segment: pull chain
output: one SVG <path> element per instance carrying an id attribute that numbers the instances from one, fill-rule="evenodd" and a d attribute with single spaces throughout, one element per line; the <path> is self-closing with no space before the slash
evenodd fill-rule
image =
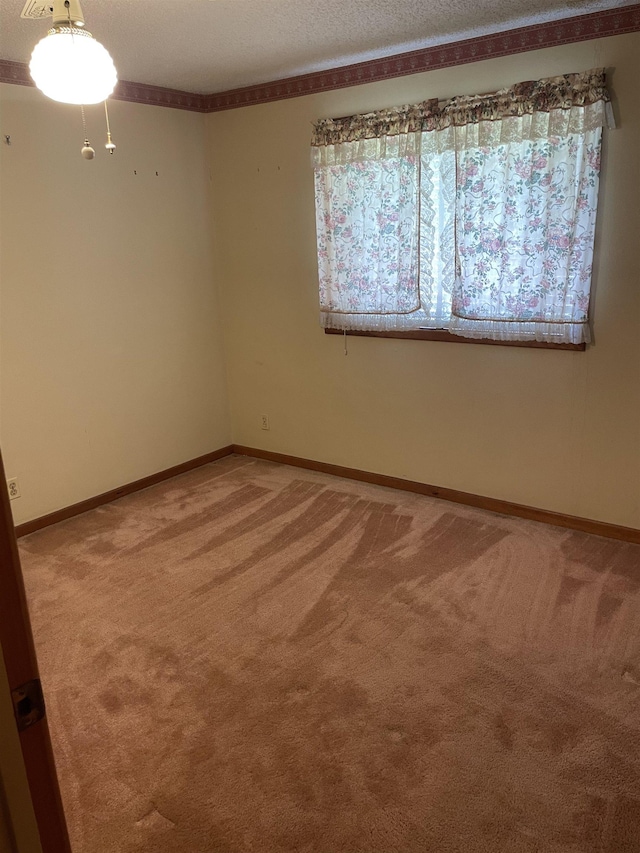
<path id="1" fill-rule="evenodd" d="M 116 146 L 112 141 L 107 104 L 107 102 L 105 99 L 104 104 L 106 121 L 107 133 L 107 142 L 105 146 L 109 154 L 113 154 L 116 148 Z"/>
<path id="2" fill-rule="evenodd" d="M 84 159 L 90 160 L 95 157 L 95 152 L 88 139 L 86 120 L 84 105 L 81 103 L 81 111 L 84 139 L 84 144 L 81 150 L 81 154 Z M 69 0 L 65 0 L 65 5 L 67 12 L 68 24 L 72 42 L 74 42 L 74 26 L 70 14 L 70 4 Z"/>
<path id="3" fill-rule="evenodd" d="M 95 155 L 95 150 L 91 146 L 88 139 L 86 122 L 86 118 L 85 114 L 84 105 L 81 105 L 81 111 L 83 127 L 83 130 L 85 138 L 84 145 L 81 150 L 82 157 L 88 160 L 94 159 Z"/>

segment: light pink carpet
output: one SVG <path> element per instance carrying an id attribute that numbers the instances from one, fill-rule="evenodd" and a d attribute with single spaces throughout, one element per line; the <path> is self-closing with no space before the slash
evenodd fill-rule
<path id="1" fill-rule="evenodd" d="M 430 499 L 240 457 L 231 457 L 21 540 L 21 552 L 63 792 L 75 853 L 519 853 L 633 853 L 640 851 L 640 547 L 486 513 Z"/>

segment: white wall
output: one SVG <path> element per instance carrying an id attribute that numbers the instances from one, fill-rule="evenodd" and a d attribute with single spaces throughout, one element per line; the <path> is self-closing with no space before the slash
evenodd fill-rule
<path id="1" fill-rule="evenodd" d="M 234 442 L 405 478 L 603 521 L 640 528 L 640 351 L 639 176 L 640 102 L 637 91 L 640 68 L 640 33 L 537 51 L 330 92 L 213 114 L 208 117 L 214 188 L 214 230 L 221 287 Z M 342 337 L 324 335 L 319 325 L 312 170 L 309 149 L 312 122 L 320 117 L 339 116 L 436 97 L 489 92 L 518 81 L 589 69 L 607 65 L 620 119 L 620 129 L 606 135 L 595 270 L 595 345 L 582 353 L 429 342 L 350 338 L 345 358 Z M 259 430 L 260 413 L 270 415 L 271 431 Z"/>
<path id="2" fill-rule="evenodd" d="M 0 86 L 0 142 L 10 133 L 11 147 L 0 143 L 0 391 L 1 441 L 7 477 L 18 476 L 22 497 L 12 503 L 16 522 L 28 520 L 227 445 L 231 440 L 217 296 L 211 262 L 209 186 L 203 116 L 179 110 L 118 102 L 110 104 L 112 130 L 118 149 L 113 157 L 106 155 L 103 107 L 87 108 L 89 136 L 98 153 L 90 163 L 79 156 L 83 138 L 80 109 L 51 102 L 34 89 L 12 85 Z"/>

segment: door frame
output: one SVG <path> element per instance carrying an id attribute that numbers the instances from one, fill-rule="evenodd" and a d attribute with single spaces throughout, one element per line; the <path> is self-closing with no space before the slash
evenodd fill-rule
<path id="1" fill-rule="evenodd" d="M 40 678 L 30 621 L 14 525 L 7 488 L 2 456 L 0 451 L 0 644 L 11 691 Z M 71 853 L 71 849 L 56 770 L 46 713 L 41 719 L 19 732 L 20 744 L 43 853 Z"/>

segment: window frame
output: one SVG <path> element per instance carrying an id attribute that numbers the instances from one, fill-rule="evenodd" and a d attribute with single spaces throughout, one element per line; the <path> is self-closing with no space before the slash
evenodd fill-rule
<path id="1" fill-rule="evenodd" d="M 605 69 L 592 69 L 591 71 L 517 84 L 489 95 L 463 96 L 440 103 L 435 99 L 418 104 L 385 109 L 374 112 L 334 119 L 321 119 L 314 124 L 314 133 L 312 141 L 312 161 L 316 170 L 316 194 L 318 185 L 318 167 L 328 167 L 364 160 L 388 157 L 388 149 L 382 144 L 381 148 L 347 150 L 342 155 L 320 154 L 325 146 L 332 149 L 344 143 L 367 144 L 377 139 L 394 139 L 399 136 L 442 130 L 458 124 L 469 127 L 527 113 L 538 115 L 558 111 L 558 115 L 574 107 L 589 107 L 601 101 L 605 113 L 591 117 L 591 124 L 587 123 L 583 130 L 580 124 L 574 125 L 573 134 L 596 130 L 599 134 L 601 127 L 615 128 L 605 77 Z M 590 311 L 583 312 L 581 317 L 577 313 L 571 332 L 556 336 L 554 332 L 543 328 L 543 321 L 535 319 L 530 322 L 541 326 L 533 336 L 528 328 L 513 332 L 513 337 L 508 334 L 501 334 L 499 329 L 486 329 L 492 337 L 466 337 L 464 322 L 457 322 L 451 332 L 448 326 L 440 322 L 440 315 L 418 322 L 411 328 L 409 324 L 382 323 L 371 325 L 361 322 L 355 323 L 349 328 L 347 323 L 325 321 L 324 314 L 349 314 L 348 310 L 336 310 L 324 307 L 321 291 L 321 305 L 322 325 L 326 334 L 337 334 L 367 337 L 374 337 L 461 343 L 477 343 L 506 346 L 522 346 L 530 348 L 584 351 L 592 340 Z M 545 128 L 550 132 L 549 141 L 557 138 L 564 139 L 564 133 L 570 131 L 569 125 L 565 128 L 561 121 L 554 132 L 542 122 L 535 132 L 544 134 Z M 592 143 L 600 152 L 604 139 L 599 135 Z M 591 251 L 593 254 L 594 226 L 593 220 L 585 232 L 591 231 Z M 489 315 L 485 322 L 471 312 L 469 319 L 489 323 L 495 318 Z M 370 313 L 375 317 L 383 317 L 384 311 L 380 315 L 364 310 L 354 312 L 354 316 Z M 586 182 L 587 187 L 594 187 L 597 195 L 598 173 L 594 181 Z M 593 200 L 588 210 L 595 216 L 597 201 Z M 520 311 L 520 323 L 527 325 L 526 313 Z M 456 271 L 460 268 L 456 236 Z M 563 319 L 550 319 L 549 323 L 562 323 L 570 321 Z M 449 140 L 445 136 L 443 152 L 449 150 Z M 477 324 L 474 330 L 477 334 L 485 329 Z M 418 240 L 422 240 L 422 222 L 420 222 Z M 465 314 L 457 311 L 455 316 L 465 319 Z M 545 156 L 541 168 L 545 166 L 550 155 Z M 521 140 L 529 139 L 527 129 Z M 457 143 L 454 139 L 453 150 L 458 152 Z M 458 182 L 458 167 L 456 162 L 456 186 Z M 599 165 L 591 164 L 599 173 Z M 550 185 L 541 181 L 540 187 Z M 531 223 L 537 226 L 540 218 Z M 532 140 L 545 136 L 531 136 Z M 577 330 L 581 324 L 585 332 Z M 471 299 L 475 295 L 471 293 L 466 298 Z M 436 146 L 435 152 L 439 154 L 440 148 Z M 572 344 L 571 339 L 582 342 Z M 489 143 L 493 142 L 493 137 L 488 137 Z M 338 295 L 338 305 L 343 297 Z M 520 141 L 520 137 L 514 137 L 515 141 Z M 578 299 L 575 304 L 582 307 Z M 461 151 L 467 142 L 463 141 Z M 591 285 L 590 297 L 594 291 Z M 582 274 L 580 280 L 585 281 Z M 545 285 L 545 290 L 551 289 Z"/>
<path id="2" fill-rule="evenodd" d="M 453 334 L 446 330 L 419 329 L 407 331 L 391 331 L 345 330 L 329 328 L 322 329 L 326 335 L 353 336 L 361 337 L 384 338 L 466 344 L 498 346 L 558 350 L 584 352 L 588 346 L 586 342 L 574 344 L 570 343 L 556 343 L 541 341 L 511 341 L 480 338 L 467 338 Z"/>

